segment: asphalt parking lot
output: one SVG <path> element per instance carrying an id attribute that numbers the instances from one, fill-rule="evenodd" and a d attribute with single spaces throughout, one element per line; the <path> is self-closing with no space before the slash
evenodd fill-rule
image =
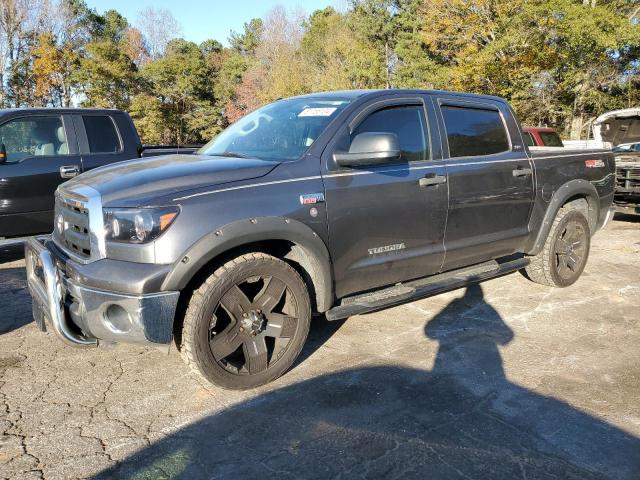
<path id="1" fill-rule="evenodd" d="M 41 334 L 31 321 L 30 299 L 25 286 L 24 262 L 6 251 L 0 267 L 0 478 L 23 479 L 119 478 L 136 479 L 183 478 L 314 478 L 547 479 L 640 479 L 640 222 L 632 217 L 618 217 L 593 239 L 590 262 L 578 284 L 563 290 L 538 286 L 515 274 L 382 312 L 332 323 L 319 319 L 312 327 L 309 342 L 296 368 L 274 383 L 252 392 L 207 391 L 192 378 L 174 348 L 168 356 L 154 349 L 128 346 L 82 350 L 63 346 L 52 333 Z"/>

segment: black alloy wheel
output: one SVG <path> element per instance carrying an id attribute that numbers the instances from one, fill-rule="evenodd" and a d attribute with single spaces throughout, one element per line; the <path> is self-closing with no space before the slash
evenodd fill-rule
<path id="1" fill-rule="evenodd" d="M 240 375 L 257 374 L 265 371 L 276 363 L 290 346 L 299 323 L 298 310 L 293 294 L 282 279 L 273 276 L 255 276 L 231 287 L 220 299 L 211 319 L 209 340 L 212 355 L 220 366 L 231 373 Z"/>
<path id="2" fill-rule="evenodd" d="M 562 280 L 567 281 L 571 280 L 576 274 L 581 272 L 584 267 L 586 257 L 588 240 L 588 235 L 582 223 L 573 218 L 565 224 L 563 229 L 559 232 L 554 245 L 554 252 L 557 274 Z"/>
<path id="3" fill-rule="evenodd" d="M 582 273 L 587 263 L 590 247 L 591 234 L 588 220 L 581 211 L 565 206 L 558 211 L 542 249 L 537 255 L 529 257 L 530 263 L 524 270 L 525 275 L 534 282 L 549 286 L 566 287 L 575 283 Z"/>
<path id="4" fill-rule="evenodd" d="M 285 261 L 263 253 L 248 253 L 226 263 L 215 271 L 193 294 L 189 302 L 183 325 L 181 352 L 186 362 L 198 376 L 208 384 L 213 384 L 231 389 L 248 389 L 267 383 L 282 375 L 296 360 L 305 342 L 309 329 L 311 316 L 310 299 L 306 284 L 296 270 Z"/>

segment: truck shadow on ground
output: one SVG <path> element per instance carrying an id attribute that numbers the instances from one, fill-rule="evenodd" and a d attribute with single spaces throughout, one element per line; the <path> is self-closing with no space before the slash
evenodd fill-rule
<path id="1" fill-rule="evenodd" d="M 639 223 L 640 221 L 640 214 L 632 214 L 620 212 L 616 212 L 614 215 L 613 219 L 617 221 L 620 221 L 634 223 Z"/>
<path id="2" fill-rule="evenodd" d="M 26 271 L 24 267 L 18 268 L 10 268 L 0 269 L 0 335 L 7 333 L 22 327 L 32 321 L 31 303 L 31 299 L 28 291 L 26 279 Z"/>
<path id="3" fill-rule="evenodd" d="M 24 258 L 24 245 L 12 245 L 10 246 L 0 246 L 0 264 L 16 261 Z"/>
<path id="4" fill-rule="evenodd" d="M 512 341 L 513 332 L 483 297 L 481 286 L 471 286 L 426 325 L 425 335 L 439 342 L 437 357 L 432 371 L 386 366 L 356 368 L 315 378 L 259 396 L 182 429 L 96 476 L 101 479 L 178 478 L 182 479 L 217 478 L 322 478 L 335 477 L 463 479 L 561 478 L 566 479 L 637 479 L 640 474 L 640 440 L 559 400 L 543 396 L 511 383 L 506 377 L 498 347 Z M 422 349 L 417 341 L 415 355 Z"/>

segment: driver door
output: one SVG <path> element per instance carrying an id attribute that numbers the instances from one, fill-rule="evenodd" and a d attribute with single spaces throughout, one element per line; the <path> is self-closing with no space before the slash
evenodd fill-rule
<path id="1" fill-rule="evenodd" d="M 360 292 L 439 272 L 445 257 L 443 244 L 447 207 L 446 168 L 439 159 L 439 139 L 435 140 L 430 132 L 428 119 L 431 115 L 422 96 L 378 100 L 360 109 L 326 149 L 323 158 L 323 171 L 328 219 L 330 251 L 333 259 L 336 294 L 340 298 L 356 292 Z M 339 167 L 333 160 L 333 153 L 348 151 L 352 141 L 357 135 L 365 132 L 394 133 L 398 138 L 402 154 L 399 161 L 362 167 Z M 420 179 L 445 178 L 445 182 L 428 184 Z"/>
<path id="2" fill-rule="evenodd" d="M 6 151 L 6 161 L 0 164 L 0 237 L 10 237 L 32 235 L 52 232 L 53 225 L 54 193 L 59 184 L 81 171 L 81 161 L 70 117 L 65 115 L 31 115 L 11 119 L 0 126 L 0 143 L 4 144 Z"/>

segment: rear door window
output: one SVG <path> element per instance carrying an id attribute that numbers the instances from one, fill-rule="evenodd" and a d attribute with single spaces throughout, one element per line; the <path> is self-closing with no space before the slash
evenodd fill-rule
<path id="1" fill-rule="evenodd" d="M 494 154 L 509 151 L 510 147 L 509 139 L 499 111 L 488 109 L 443 105 L 441 109 L 446 129 L 450 157 L 480 156 Z"/>
<path id="2" fill-rule="evenodd" d="M 403 161 L 419 161 L 429 159 L 429 146 L 426 137 L 426 120 L 423 107 L 419 105 L 409 105 L 405 106 L 396 106 L 382 109 L 373 113 L 358 125 L 351 135 L 351 140 L 359 134 L 367 132 L 393 133 L 397 135 L 399 142 Z"/>
<path id="3" fill-rule="evenodd" d="M 89 145 L 89 152 L 93 154 L 102 153 L 117 153 L 122 151 L 121 142 L 112 119 L 108 116 L 104 115 L 84 115 L 82 117 Z"/>

